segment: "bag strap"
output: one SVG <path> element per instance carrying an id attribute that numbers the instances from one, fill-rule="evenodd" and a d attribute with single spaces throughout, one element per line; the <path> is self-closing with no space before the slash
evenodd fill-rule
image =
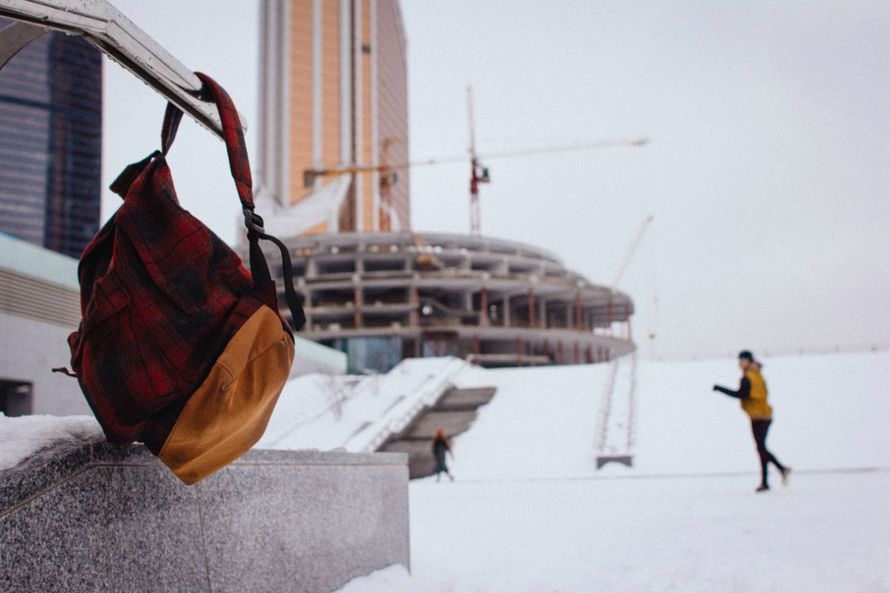
<path id="1" fill-rule="evenodd" d="M 285 244 L 275 237 L 266 233 L 263 227 L 263 219 L 255 213 L 244 209 L 245 221 L 248 231 L 250 266 L 255 285 L 261 284 L 272 281 L 266 260 L 258 241 L 260 239 L 272 242 L 278 247 L 281 253 L 285 300 L 291 313 L 293 330 L 299 331 L 304 327 L 306 320 L 302 297 L 295 291 L 292 264 L 288 249 Z"/>
<path id="2" fill-rule="evenodd" d="M 240 121 L 237 111 L 228 93 L 211 78 L 204 73 L 196 72 L 196 76 L 204 83 L 204 98 L 217 104 L 224 139 L 229 159 L 231 173 L 236 185 L 243 208 L 253 211 L 254 207 L 251 173 L 246 146 Z"/>
<path id="3" fill-rule="evenodd" d="M 288 249 L 281 241 L 265 232 L 262 218 L 254 212 L 252 179 L 246 146 L 238 113 L 228 93 L 207 74 L 195 72 L 204 85 L 201 94 L 201 99 L 216 103 L 220 118 L 231 171 L 242 206 L 249 244 L 251 273 L 255 287 L 272 284 L 271 274 L 259 243 L 260 239 L 273 242 L 281 251 L 285 299 L 292 316 L 293 328 L 297 331 L 301 330 L 306 320 L 301 298 L 294 288 L 292 265 Z M 172 103 L 167 104 L 161 132 L 161 150 L 154 152 L 142 161 L 129 165 L 111 185 L 111 190 L 122 197 L 126 196 L 131 184 L 155 157 L 167 154 L 174 140 L 183 115 L 182 111 Z"/>
<path id="4" fill-rule="evenodd" d="M 200 99 L 217 104 L 218 111 L 232 176 L 235 182 L 239 197 L 244 209 L 253 210 L 254 206 L 252 186 L 252 178 L 246 145 L 238 113 L 228 93 L 208 75 L 200 72 L 194 73 L 204 84 L 200 94 Z M 175 138 L 184 113 L 172 103 L 168 103 L 166 109 L 161 132 L 161 153 L 166 156 Z M 147 161 L 158 154 L 154 153 Z"/>
<path id="5" fill-rule="evenodd" d="M 271 276 L 265 257 L 259 245 L 260 239 L 273 242 L 279 249 L 281 254 L 284 285 L 286 302 L 291 313 L 293 326 L 297 332 L 303 328 L 306 319 L 302 304 L 302 300 L 294 288 L 292 265 L 288 249 L 279 239 L 265 232 L 263 220 L 254 210 L 252 179 L 246 146 L 238 113 L 228 93 L 210 77 L 204 73 L 196 72 L 196 76 L 204 83 L 205 98 L 217 104 L 229 160 L 231 173 L 236 185 L 243 209 L 249 244 L 251 272 L 256 286 L 272 282 Z M 169 133 L 166 115 L 163 135 L 169 135 L 169 143 L 175 135 L 178 121 L 171 121 Z M 182 112 L 176 108 L 181 119 Z"/>
<path id="6" fill-rule="evenodd" d="M 252 187 L 252 179 L 246 146 L 238 114 L 229 95 L 222 87 L 206 74 L 196 71 L 196 75 L 204 84 L 199 96 L 203 100 L 216 103 L 219 114 L 231 170 L 243 209 L 253 211 L 254 207 Z M 167 102 L 161 133 L 161 151 L 155 151 L 143 160 L 128 166 L 111 185 L 110 189 L 122 197 L 125 197 L 132 183 L 154 158 L 161 155 L 166 156 L 171 148 L 184 113 L 175 104 Z"/>
<path id="7" fill-rule="evenodd" d="M 161 137 L 162 154 L 166 156 L 174 140 L 180 123 L 184 113 L 172 103 L 168 102 L 162 126 Z"/>

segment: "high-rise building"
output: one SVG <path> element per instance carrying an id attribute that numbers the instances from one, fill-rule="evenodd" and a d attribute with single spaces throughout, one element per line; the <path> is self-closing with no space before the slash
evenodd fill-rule
<path id="1" fill-rule="evenodd" d="M 260 147 L 256 178 L 258 198 L 270 232 L 288 236 L 322 233 L 395 231 L 409 228 L 409 177 L 407 169 L 387 170 L 387 166 L 408 162 L 408 136 L 406 41 L 398 0 L 265 0 L 261 7 Z M 328 170 L 327 174 L 305 175 L 311 171 Z"/>
<path id="2" fill-rule="evenodd" d="M 100 217 L 100 195 L 102 112 L 102 74 L 101 53 L 81 38 L 60 33 L 48 33 L 25 47 L 0 70 L 0 231 L 61 253 L 77 257 L 98 229 Z M 0 29 L 11 22 L 0 18 Z"/>

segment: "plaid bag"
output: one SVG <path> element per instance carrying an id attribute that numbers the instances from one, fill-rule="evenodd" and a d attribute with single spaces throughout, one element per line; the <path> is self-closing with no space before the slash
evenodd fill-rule
<path id="1" fill-rule="evenodd" d="M 162 149 L 126 169 L 110 188 L 123 197 L 123 204 L 86 247 L 78 267 L 83 322 L 69 338 L 73 368 L 87 400 L 110 442 L 123 445 L 140 440 L 184 482 L 190 485 L 223 467 L 251 448 L 261 436 L 290 371 L 295 349 L 291 329 L 278 312 L 278 296 L 258 240 L 272 240 L 281 249 L 285 276 L 285 296 L 297 331 L 306 320 L 292 281 L 289 255 L 283 244 L 263 231 L 262 220 L 254 211 L 249 163 L 238 115 L 227 93 L 208 76 L 196 73 L 204 84 L 203 98 L 218 105 L 231 170 L 243 208 L 250 250 L 250 272 L 237 255 L 201 222 L 179 206 L 166 158 L 183 113 L 170 103 L 162 129 Z"/>

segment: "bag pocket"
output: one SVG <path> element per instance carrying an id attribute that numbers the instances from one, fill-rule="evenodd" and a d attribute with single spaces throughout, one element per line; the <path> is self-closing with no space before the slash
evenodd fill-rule
<path id="1" fill-rule="evenodd" d="M 96 282 L 92 299 L 86 311 L 80 332 L 72 337 L 72 362 L 86 396 L 111 441 L 124 442 L 138 439 L 144 420 L 179 396 L 171 371 L 171 366 L 140 318 L 125 287 L 111 274 L 107 274 Z"/>

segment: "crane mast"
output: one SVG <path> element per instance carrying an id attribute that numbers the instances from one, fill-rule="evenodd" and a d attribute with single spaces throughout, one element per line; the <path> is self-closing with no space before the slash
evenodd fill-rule
<path id="1" fill-rule="evenodd" d="M 478 185 L 481 183 L 486 183 L 490 182 L 488 169 L 480 165 L 478 157 L 475 147 L 475 130 L 472 87 L 468 85 L 467 90 L 467 96 L 469 127 L 469 152 L 471 169 L 470 172 L 470 232 L 471 236 L 479 236 L 481 233 L 481 215 L 479 201 L 479 192 Z"/>

